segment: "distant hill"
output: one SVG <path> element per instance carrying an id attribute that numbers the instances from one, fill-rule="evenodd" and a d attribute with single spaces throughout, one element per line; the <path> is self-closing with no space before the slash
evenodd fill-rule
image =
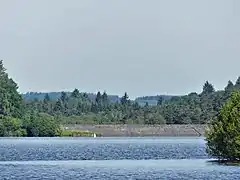
<path id="1" fill-rule="evenodd" d="M 48 94 L 50 98 L 50 99 L 55 100 L 59 98 L 60 98 L 61 94 L 61 92 L 50 92 L 46 93 L 40 92 L 29 92 L 24 94 L 23 95 L 24 99 L 27 100 L 35 100 L 33 99 L 43 100 L 46 94 Z M 112 102 L 116 102 L 120 100 L 120 97 L 116 95 L 108 95 L 109 100 Z M 88 96 L 90 100 L 95 100 L 96 96 L 96 94 L 92 93 L 87 93 Z M 68 96 L 69 94 L 70 96 L 71 92 L 67 92 L 66 92 Z"/>
<path id="2" fill-rule="evenodd" d="M 170 99 L 175 96 L 163 95 L 159 95 L 155 96 L 149 96 L 137 97 L 134 101 L 138 102 L 140 105 L 144 105 L 147 103 L 150 105 L 157 105 L 157 101 L 158 101 L 160 97 L 163 97 L 163 100 L 168 101 L 166 100 L 170 100 Z M 43 100 L 45 96 L 48 93 L 42 92 L 30 92 L 23 94 L 24 99 L 27 100 L 35 100 L 33 99 Z M 48 94 L 50 98 L 54 100 L 59 98 L 61 96 L 61 92 L 49 92 Z M 119 102 L 121 97 L 120 97 L 117 95 L 108 95 L 109 100 L 112 102 Z M 90 100 L 94 101 L 96 97 L 96 94 L 92 93 L 87 93 L 88 96 Z M 66 92 L 68 96 L 71 92 Z"/>
<path id="3" fill-rule="evenodd" d="M 138 97 L 134 100 L 136 101 L 141 105 L 145 105 L 147 103 L 150 105 L 157 105 L 157 103 L 160 98 L 161 97 L 162 97 L 164 101 L 168 101 L 169 100 L 173 97 L 175 96 L 167 95 L 157 95 L 155 96 L 148 96 Z"/>

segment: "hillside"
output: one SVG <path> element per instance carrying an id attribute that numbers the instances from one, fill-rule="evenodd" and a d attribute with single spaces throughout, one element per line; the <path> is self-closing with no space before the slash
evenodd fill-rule
<path id="1" fill-rule="evenodd" d="M 35 100 L 33 99 L 43 100 L 47 93 L 49 95 L 50 99 L 55 100 L 56 100 L 61 97 L 61 93 L 63 92 L 49 92 L 45 93 L 41 92 L 30 92 L 23 94 L 24 99 L 27 100 Z M 116 95 L 108 95 L 108 99 L 112 102 L 118 102 L 120 101 L 120 97 Z M 97 94 L 91 93 L 86 93 L 88 97 L 91 101 L 95 101 L 96 95 Z M 64 92 L 69 96 L 72 93 L 70 92 Z"/>
<path id="2" fill-rule="evenodd" d="M 49 95 L 50 99 L 55 100 L 56 100 L 61 97 L 61 92 L 50 92 L 46 93 L 40 92 L 29 92 L 24 94 L 23 95 L 24 99 L 28 101 L 31 100 L 37 99 L 39 100 L 43 100 L 47 93 Z M 151 96 L 137 97 L 134 101 L 138 103 L 140 104 L 138 105 L 144 105 L 147 103 L 150 105 L 157 105 L 157 103 L 161 97 L 162 97 L 164 101 L 170 100 L 173 96 L 162 95 L 159 95 L 155 96 Z M 120 99 L 121 97 L 117 95 L 108 95 L 108 97 L 109 101 L 114 103 L 116 102 L 120 102 Z M 92 93 L 86 93 L 88 97 L 91 101 L 95 101 L 96 97 L 96 94 Z M 71 93 L 72 92 L 67 92 L 65 93 L 69 96 Z"/>
<path id="3" fill-rule="evenodd" d="M 158 95 L 154 96 L 148 96 L 138 97 L 134 100 L 137 102 L 141 105 L 145 105 L 147 103 L 150 105 L 157 105 L 159 101 L 159 100 L 166 101 L 170 100 L 173 96 L 174 97 L 175 96 L 165 95 Z"/>

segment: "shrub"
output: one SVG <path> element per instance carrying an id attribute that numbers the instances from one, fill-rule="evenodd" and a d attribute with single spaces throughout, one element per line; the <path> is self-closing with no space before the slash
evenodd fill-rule
<path id="1" fill-rule="evenodd" d="M 240 160 L 240 92 L 233 92 L 230 98 L 224 105 L 217 116 L 209 125 L 209 127 L 206 133 L 207 148 L 206 150 L 208 154 L 222 161 L 231 161 L 231 162 Z"/>
<path id="2" fill-rule="evenodd" d="M 56 119 L 54 117 L 44 113 L 37 113 L 35 114 L 31 114 L 28 118 L 27 116 L 24 122 L 24 125 L 26 129 L 27 133 L 28 136 L 33 137 L 51 137 L 56 136 L 57 133 L 60 128 L 60 126 Z"/>
<path id="3" fill-rule="evenodd" d="M 66 130 L 62 129 L 62 131 L 59 131 L 58 136 L 65 137 L 93 137 L 94 132 L 87 131 L 73 130 Z M 98 133 L 94 133 L 97 135 L 95 136 L 100 136 L 102 135 Z"/>
<path id="4" fill-rule="evenodd" d="M 3 137 L 20 136 L 26 136 L 26 134 L 24 130 L 23 128 L 22 130 L 22 121 L 19 119 L 14 118 L 6 116 L 2 116 L 1 118 L 0 116 L 0 136 Z"/>

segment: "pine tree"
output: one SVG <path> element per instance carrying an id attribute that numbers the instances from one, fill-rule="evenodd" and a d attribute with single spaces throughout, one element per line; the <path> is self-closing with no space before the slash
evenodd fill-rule
<path id="1" fill-rule="evenodd" d="M 98 91 L 95 99 L 95 101 L 99 106 L 102 102 L 102 96 L 100 91 Z"/>
<path id="2" fill-rule="evenodd" d="M 146 102 L 144 107 L 147 107 L 145 108 L 149 107 L 149 103 L 147 102 Z"/>
<path id="3" fill-rule="evenodd" d="M 162 105 L 164 100 L 162 96 L 160 96 L 158 100 L 157 105 Z"/>
<path id="4" fill-rule="evenodd" d="M 47 92 L 44 98 L 44 102 L 49 102 L 50 101 L 50 97 L 48 93 Z"/>
<path id="5" fill-rule="evenodd" d="M 227 86 L 225 87 L 225 91 L 229 91 L 233 90 L 234 86 L 234 83 L 233 85 L 232 81 L 229 80 Z"/>
<path id="6" fill-rule="evenodd" d="M 74 98 L 79 98 L 80 97 L 80 93 L 78 89 L 73 89 L 75 90 L 71 93 L 71 97 Z"/>
<path id="7" fill-rule="evenodd" d="M 48 113 L 49 113 L 50 107 L 50 98 L 48 93 L 47 93 L 44 98 L 42 107 L 43 111 L 43 112 Z"/>
<path id="8" fill-rule="evenodd" d="M 108 103 L 108 96 L 106 92 L 104 91 L 102 95 L 102 102 L 105 107 Z"/>
<path id="9" fill-rule="evenodd" d="M 238 89 L 240 89 L 240 75 L 237 79 L 234 87 Z"/>
<path id="10" fill-rule="evenodd" d="M 61 92 L 61 97 L 60 98 L 63 103 L 66 103 L 68 99 L 67 93 L 65 92 Z"/>
<path id="11" fill-rule="evenodd" d="M 207 95 L 213 93 L 215 90 L 212 84 L 211 84 L 207 81 L 206 81 L 203 87 L 202 95 L 203 93 L 203 95 Z"/>
<path id="12" fill-rule="evenodd" d="M 63 112 L 63 104 L 61 100 L 62 99 L 58 99 L 56 103 L 55 102 L 54 111 L 58 113 L 58 114 Z"/>
<path id="13" fill-rule="evenodd" d="M 129 105 L 130 102 L 129 97 L 126 91 L 124 95 L 121 99 L 122 100 L 120 100 L 122 105 L 124 106 Z"/>
<path id="14" fill-rule="evenodd" d="M 88 94 L 87 93 L 83 93 L 83 97 L 85 100 L 89 100 Z"/>

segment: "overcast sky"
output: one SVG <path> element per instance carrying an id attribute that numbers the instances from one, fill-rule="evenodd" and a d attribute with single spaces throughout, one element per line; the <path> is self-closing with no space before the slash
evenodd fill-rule
<path id="1" fill-rule="evenodd" d="M 122 95 L 126 90 L 131 97 L 145 95 L 168 94 L 183 94 L 195 91 L 200 92 L 203 84 L 207 79 L 218 89 L 223 89 L 229 79 L 235 82 L 236 78 L 240 75 L 240 10 L 240 0 L 234 0 L 100 0 L 0 0 L 0 59 L 3 59 L 9 74 L 18 84 L 21 92 L 34 91 L 51 91 L 72 90 L 77 87 L 81 91 L 94 92 L 105 89 L 108 93 Z"/>

